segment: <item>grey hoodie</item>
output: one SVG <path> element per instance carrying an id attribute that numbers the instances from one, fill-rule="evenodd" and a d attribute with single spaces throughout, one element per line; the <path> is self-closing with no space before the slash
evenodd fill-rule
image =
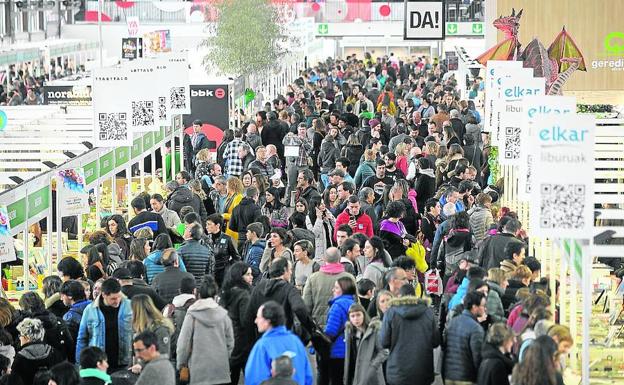
<path id="1" fill-rule="evenodd" d="M 141 372 L 141 374 L 135 385 L 151 385 L 156 384 L 167 385 L 171 385 L 175 384 L 175 374 L 174 369 L 170 361 L 166 357 L 162 355 L 148 362 Z"/>

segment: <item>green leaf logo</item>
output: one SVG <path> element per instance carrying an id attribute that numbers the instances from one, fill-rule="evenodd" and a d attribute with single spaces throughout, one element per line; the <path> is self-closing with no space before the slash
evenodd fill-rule
<path id="1" fill-rule="evenodd" d="M 624 32 L 611 32 L 605 37 L 604 44 L 606 51 L 612 54 L 624 54 Z"/>

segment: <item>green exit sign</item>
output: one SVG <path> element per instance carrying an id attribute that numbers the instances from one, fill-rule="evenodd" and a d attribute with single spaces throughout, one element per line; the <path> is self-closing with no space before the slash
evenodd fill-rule
<path id="1" fill-rule="evenodd" d="M 451 35 L 456 35 L 458 32 L 458 24 L 456 23 L 447 23 L 446 26 L 446 34 Z"/>
<path id="2" fill-rule="evenodd" d="M 329 28 L 327 23 L 321 23 L 323 24 L 318 24 L 318 28 L 317 29 L 318 35 L 328 35 Z"/>
<path id="3" fill-rule="evenodd" d="M 472 33 L 475 34 L 483 34 L 483 23 L 472 23 Z"/>

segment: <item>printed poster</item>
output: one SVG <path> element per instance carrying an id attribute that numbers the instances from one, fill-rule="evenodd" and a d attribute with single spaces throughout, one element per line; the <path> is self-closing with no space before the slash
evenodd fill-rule
<path id="1" fill-rule="evenodd" d="M 491 132 L 494 124 L 494 118 L 493 103 L 499 92 L 495 92 L 495 75 L 500 69 L 507 68 L 522 69 L 522 62 L 516 61 L 498 61 L 490 60 L 487 62 L 485 84 L 485 117 L 483 121 L 484 127 L 484 131 Z"/>
<path id="2" fill-rule="evenodd" d="M 143 59 L 129 63 L 131 70 L 142 71 L 147 71 L 138 74 L 137 78 L 146 77 L 150 77 L 147 81 L 149 95 L 155 96 L 155 130 L 159 130 L 160 126 L 170 126 L 172 117 L 169 96 L 168 81 L 164 80 L 173 75 L 169 64 L 166 58 L 156 57 L 158 58 L 151 58 Z M 157 79 L 160 81 L 154 82 L 152 79 Z"/>
<path id="3" fill-rule="evenodd" d="M 161 101 L 164 102 L 160 97 L 162 88 L 157 79 L 160 79 L 159 73 L 163 75 L 162 71 L 157 71 L 155 66 L 150 60 L 142 60 L 131 63 L 128 67 L 129 71 L 129 76 L 133 91 L 130 96 L 130 108 L 132 112 L 131 126 L 130 128 L 133 133 L 140 133 L 160 130 L 159 120 Z"/>
<path id="4" fill-rule="evenodd" d="M 63 217 L 90 213 L 89 198 L 89 193 L 86 187 L 86 182 L 83 167 L 76 168 L 61 170 L 56 173 L 57 181 L 57 196 L 60 212 Z"/>
<path id="5" fill-rule="evenodd" d="M 166 61 L 167 69 L 167 77 L 159 80 L 167 91 L 169 112 L 173 115 L 180 114 L 191 114 L 190 91 L 190 86 L 189 65 L 188 58 L 186 53 L 178 53 L 158 56 Z"/>
<path id="6" fill-rule="evenodd" d="M 529 140 L 529 150 L 534 156 L 534 182 L 531 192 L 530 209 L 531 231 L 533 235 L 545 238 L 591 238 L 593 226 L 594 144 L 595 120 L 593 116 L 569 114 L 556 117 L 540 118 L 534 123 Z"/>
<path id="7" fill-rule="evenodd" d="M 92 74 L 93 81 L 92 100 L 95 127 L 94 132 L 94 147 L 114 147 L 131 146 L 133 142 L 133 133 L 131 129 L 133 114 L 130 103 L 130 99 L 134 91 L 134 84 L 131 79 L 129 68 L 106 67 L 108 68 L 94 68 Z"/>
<path id="8" fill-rule="evenodd" d="M 6 205 L 0 205 L 0 263 L 4 263 L 9 262 L 16 260 L 16 255 L 14 245 L 14 240 L 11 234 L 10 219 Z"/>
<path id="9" fill-rule="evenodd" d="M 494 77 L 494 88 L 492 89 L 493 99 L 491 103 L 491 107 L 493 112 L 492 121 L 491 142 L 493 146 L 499 146 L 502 137 L 501 130 L 501 125 L 502 119 L 501 115 L 504 110 L 505 104 L 505 99 L 501 91 L 502 83 L 504 79 L 511 79 L 512 84 L 520 85 L 527 81 L 533 80 L 533 69 L 529 68 L 502 68 L 497 70 L 496 74 Z"/>
<path id="10" fill-rule="evenodd" d="M 529 138 L 535 122 L 541 119 L 554 116 L 557 117 L 562 115 L 575 114 L 576 110 L 576 99 L 573 97 L 555 96 L 532 96 L 524 98 L 522 102 L 521 135 L 521 143 L 528 143 Z M 526 151 L 521 151 L 521 157 L 519 170 L 518 187 L 518 195 L 520 200 L 525 201 L 529 201 L 533 182 L 534 166 L 535 168 L 533 154 Z"/>
<path id="11" fill-rule="evenodd" d="M 160 53 L 164 53 L 171 52 L 172 48 L 170 30 L 159 30 L 157 31 L 149 32 L 143 35 L 143 42 L 145 49 L 145 53 L 149 55 L 156 55 Z"/>
<path id="12" fill-rule="evenodd" d="M 522 109 L 522 101 L 525 97 L 532 96 L 543 96 L 545 92 L 545 78 L 532 78 L 519 82 L 514 78 L 503 78 L 501 80 L 500 93 L 503 101 L 499 102 L 500 108 L 500 128 L 498 140 L 499 154 L 499 163 L 502 165 L 510 165 L 515 166 L 520 165 L 521 160 L 521 152 L 526 150 L 526 145 L 523 146 L 521 133 Z"/>

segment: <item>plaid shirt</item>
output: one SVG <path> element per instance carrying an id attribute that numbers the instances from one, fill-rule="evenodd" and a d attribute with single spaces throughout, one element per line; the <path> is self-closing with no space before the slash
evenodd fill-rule
<path id="1" fill-rule="evenodd" d="M 299 156 L 295 158 L 295 162 L 296 166 L 300 167 L 304 167 L 309 165 L 309 152 L 312 148 L 310 141 L 307 137 L 302 139 L 298 136 L 286 136 L 283 141 L 284 146 L 299 146 Z M 287 158 L 291 159 L 294 157 L 289 157 Z"/>
<path id="2" fill-rule="evenodd" d="M 229 143 L 228 143 L 224 151 L 223 156 L 224 161 L 225 165 L 225 173 L 228 175 L 240 176 L 243 172 L 243 165 L 242 161 L 239 156 L 239 149 L 246 143 L 240 139 L 236 138 Z"/>

